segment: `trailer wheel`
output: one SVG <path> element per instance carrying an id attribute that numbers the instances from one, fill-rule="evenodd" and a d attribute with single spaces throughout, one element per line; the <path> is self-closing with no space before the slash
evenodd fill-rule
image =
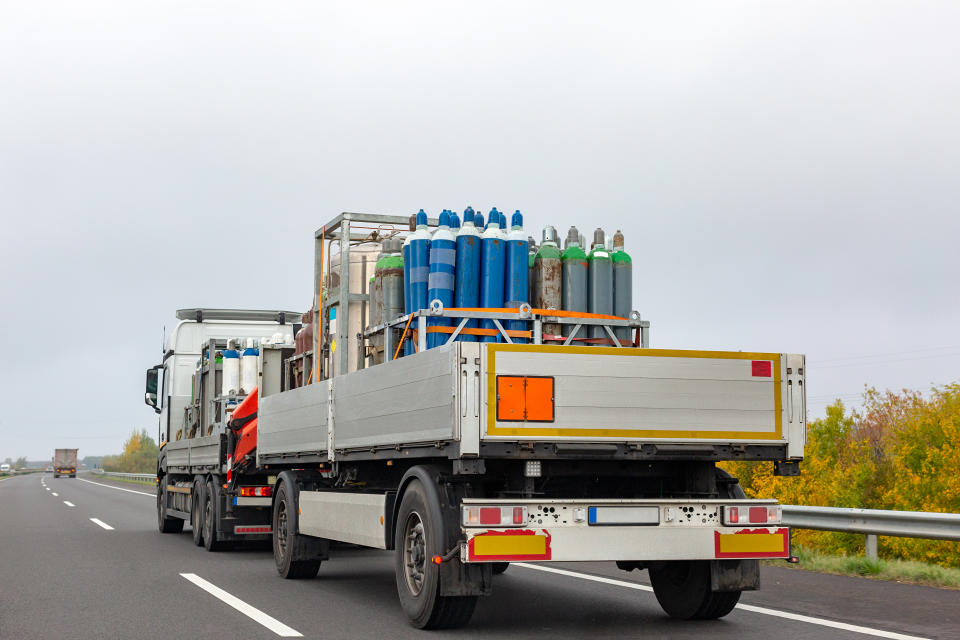
<path id="1" fill-rule="evenodd" d="M 162 481 L 157 486 L 157 506 L 158 528 L 161 533 L 182 533 L 184 522 L 181 518 L 167 516 L 166 502 L 166 498 L 168 482 L 167 476 L 164 476 Z"/>
<path id="2" fill-rule="evenodd" d="M 191 521 L 193 542 L 198 546 L 204 546 L 203 527 L 204 510 L 202 509 L 204 496 L 204 483 L 199 479 L 193 484 L 191 499 Z"/>
<path id="3" fill-rule="evenodd" d="M 297 509 L 286 483 L 281 483 L 277 492 L 273 512 L 272 528 L 273 532 L 273 547 L 275 563 L 279 574 L 285 579 L 307 579 L 315 577 L 318 573 L 322 560 L 313 559 L 307 560 L 294 558 L 298 551 L 297 516 Z"/>
<path id="4" fill-rule="evenodd" d="M 510 564 L 509 562 L 496 562 L 492 564 L 492 570 L 493 574 L 497 575 L 502 574 L 509 568 Z"/>
<path id="5" fill-rule="evenodd" d="M 423 629 L 460 628 L 470 620 L 477 603 L 478 596 L 440 596 L 439 566 L 432 561 L 434 557 L 445 553 L 442 516 L 440 504 L 431 504 L 420 480 L 413 480 L 404 492 L 397 515 L 395 534 L 396 545 L 395 558 L 395 570 L 398 592 L 402 607 L 412 626 Z"/>
<path id="6" fill-rule="evenodd" d="M 207 480 L 203 494 L 204 498 L 203 502 L 204 508 L 202 529 L 203 545 L 207 550 L 212 552 L 221 550 L 226 546 L 223 541 L 218 539 L 217 532 L 217 523 L 219 516 L 219 494 L 216 489 L 216 485 L 211 480 Z"/>
<path id="7" fill-rule="evenodd" d="M 656 597 L 663 610 L 671 617 L 682 619 L 714 619 L 722 617 L 731 612 L 739 599 L 741 591 L 723 592 L 712 592 L 711 584 L 710 561 L 672 561 L 650 567 L 649 572 L 651 582 Z"/>

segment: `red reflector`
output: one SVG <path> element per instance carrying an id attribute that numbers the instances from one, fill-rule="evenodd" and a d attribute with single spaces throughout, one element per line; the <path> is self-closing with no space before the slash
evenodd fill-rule
<path id="1" fill-rule="evenodd" d="M 501 509 L 498 507 L 484 507 L 480 509 L 480 524 L 485 525 L 499 525 L 501 522 Z"/>
<path id="2" fill-rule="evenodd" d="M 757 377 L 772 377 L 772 361 L 752 361 L 752 376 Z"/>
<path id="3" fill-rule="evenodd" d="M 767 507 L 750 507 L 749 512 L 749 523 L 767 523 Z"/>
<path id="4" fill-rule="evenodd" d="M 739 516 L 738 507 L 726 507 L 727 521 L 730 523 L 739 523 Z"/>
<path id="5" fill-rule="evenodd" d="M 523 507 L 513 507 L 513 524 L 524 524 L 524 518 Z"/>

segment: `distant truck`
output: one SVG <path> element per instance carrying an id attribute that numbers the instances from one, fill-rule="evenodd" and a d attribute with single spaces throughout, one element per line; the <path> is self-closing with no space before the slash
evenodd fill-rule
<path id="1" fill-rule="evenodd" d="M 0 465 L 0 473 L 9 473 L 11 470 L 11 465 L 9 464 L 3 463 L 5 464 Z"/>
<path id="2" fill-rule="evenodd" d="M 56 449 L 54 460 L 54 478 L 58 478 L 62 475 L 67 475 L 75 479 L 77 468 L 77 455 L 78 449 Z"/>

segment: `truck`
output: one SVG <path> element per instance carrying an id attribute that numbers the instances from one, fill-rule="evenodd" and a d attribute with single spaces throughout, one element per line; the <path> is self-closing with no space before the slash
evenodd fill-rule
<path id="1" fill-rule="evenodd" d="M 160 415 L 156 502 L 158 527 L 162 533 L 180 533 L 189 522 L 194 543 L 212 552 L 248 539 L 270 542 L 278 575 L 288 579 L 314 579 L 339 542 L 392 551 L 399 604 L 412 626 L 426 629 L 462 627 L 511 563 L 610 561 L 624 571 L 647 570 L 658 602 L 669 617 L 715 620 L 731 612 L 743 591 L 759 588 L 759 559 L 791 559 L 790 533 L 775 499 L 748 499 L 736 480 L 716 465 L 727 460 L 768 461 L 777 475 L 798 475 L 806 434 L 805 360 L 802 355 L 773 351 L 713 351 L 650 348 L 650 323 L 634 310 L 627 317 L 533 307 L 528 302 L 505 308 L 445 306 L 438 297 L 420 309 L 405 292 L 403 314 L 385 314 L 378 251 L 417 232 L 405 216 L 344 212 L 315 231 L 313 300 L 309 312 L 201 308 L 181 309 L 160 363 L 147 370 L 145 402 Z M 418 265 L 411 259 L 401 275 L 413 283 Z M 442 334 L 441 344 L 428 348 L 429 334 Z"/>
<path id="2" fill-rule="evenodd" d="M 56 449 L 54 457 L 54 466 L 53 470 L 54 478 L 58 478 L 61 476 L 68 476 L 72 478 L 76 478 L 77 466 L 77 457 L 78 449 Z"/>

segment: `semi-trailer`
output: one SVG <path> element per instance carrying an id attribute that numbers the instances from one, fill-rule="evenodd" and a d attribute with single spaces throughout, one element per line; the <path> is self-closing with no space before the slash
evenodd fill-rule
<path id="1" fill-rule="evenodd" d="M 63 475 L 75 478 L 77 470 L 77 455 L 78 449 L 56 449 L 54 457 L 54 478 L 58 478 Z"/>
<path id="2" fill-rule="evenodd" d="M 654 349 L 649 346 L 649 323 L 634 310 L 625 316 L 531 307 L 529 300 L 509 300 L 510 307 L 445 307 L 442 300 L 426 300 L 428 274 L 438 288 L 474 278 L 492 292 L 492 267 L 451 255 L 451 227 L 421 213 L 413 225 L 407 216 L 343 213 L 315 231 L 314 293 L 310 312 L 182 308 L 160 363 L 148 370 L 146 400 L 159 413 L 161 445 L 157 470 L 157 515 L 160 532 L 175 534 L 191 523 L 194 542 L 212 551 L 242 540 L 271 540 L 277 572 L 284 578 L 313 578 L 340 542 L 393 551 L 398 599 L 412 626 L 445 629 L 467 624 L 477 604 L 511 562 L 614 561 L 621 570 L 648 569 L 656 597 L 667 614 L 681 618 L 719 618 L 732 611 L 742 591 L 758 588 L 760 558 L 790 558 L 790 534 L 775 500 L 747 499 L 736 480 L 715 466 L 721 460 L 771 461 L 777 474 L 797 475 L 805 441 L 805 357 L 788 353 Z M 396 264 L 389 277 L 404 278 L 404 309 L 385 303 L 378 245 Z M 442 225 L 443 251 L 430 252 L 428 242 Z M 478 272 L 449 274 L 449 266 L 465 264 Z M 415 249 L 419 263 L 400 265 Z M 478 237 L 476 228 L 466 226 L 456 232 Z M 246 383 L 236 372 L 246 357 Z M 445 269 L 429 269 L 435 254 Z"/>

